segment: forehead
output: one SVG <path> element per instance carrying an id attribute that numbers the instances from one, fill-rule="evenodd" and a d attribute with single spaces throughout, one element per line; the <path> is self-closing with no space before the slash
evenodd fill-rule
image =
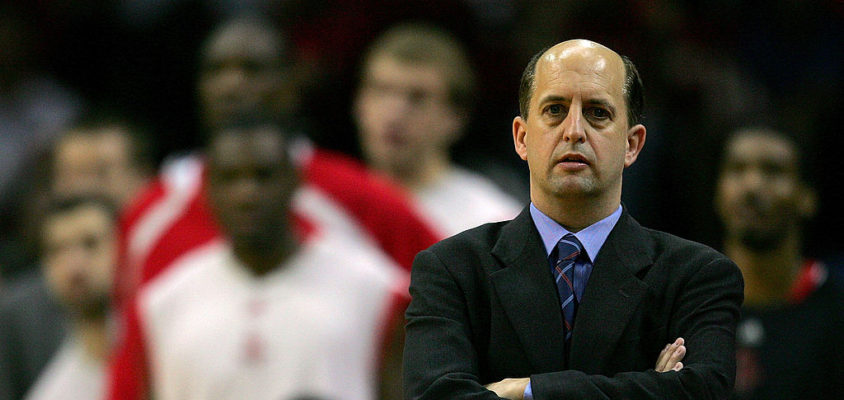
<path id="1" fill-rule="evenodd" d="M 107 158 L 124 157 L 128 155 L 131 144 L 125 133 L 118 128 L 111 128 L 107 127 L 88 131 L 77 131 L 71 132 L 62 139 L 58 144 L 56 148 L 58 161 L 71 161 L 70 159 L 82 158 L 90 161 L 91 157 Z"/>
<path id="2" fill-rule="evenodd" d="M 256 24 L 251 24 L 247 22 L 239 22 L 226 26 L 211 36 L 204 49 L 202 60 L 206 63 L 220 62 L 234 60 L 252 60 L 273 61 L 282 55 L 282 45 L 275 33 L 269 28 Z"/>
<path id="3" fill-rule="evenodd" d="M 602 46 L 582 41 L 577 41 L 573 43 L 567 42 L 551 48 L 543 54 L 537 64 L 535 97 L 540 99 L 546 95 L 557 95 L 567 97 L 577 94 L 588 97 L 606 97 L 610 100 L 622 101 L 623 97 L 623 85 L 625 74 L 623 62 L 617 54 Z"/>
<path id="4" fill-rule="evenodd" d="M 365 78 L 370 81 L 411 84 L 422 86 L 446 86 L 445 69 L 432 62 L 428 62 L 405 60 L 393 55 L 385 53 L 381 53 L 373 56 L 367 63 L 365 71 Z"/>
<path id="5" fill-rule="evenodd" d="M 727 150 L 726 162 L 741 162 L 746 163 L 759 162 L 789 164 L 794 165 L 797 157 L 797 150 L 794 145 L 786 139 L 771 135 L 750 133 L 737 136 L 730 141 Z"/>

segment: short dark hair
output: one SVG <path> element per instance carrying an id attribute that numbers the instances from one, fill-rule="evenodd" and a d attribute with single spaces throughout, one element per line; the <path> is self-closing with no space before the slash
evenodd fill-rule
<path id="1" fill-rule="evenodd" d="M 644 117 L 644 90 L 642 81 L 638 71 L 633 62 L 626 56 L 621 55 L 625 70 L 625 79 L 623 87 L 623 93 L 627 109 L 628 126 L 632 126 L 641 122 Z M 538 62 L 541 57 L 550 47 L 545 47 L 531 58 L 522 75 L 519 90 L 519 102 L 520 114 L 524 120 L 528 118 L 529 105 L 535 89 L 535 83 L 536 69 Z"/>
<path id="2" fill-rule="evenodd" d="M 723 168 L 729 148 L 737 139 L 749 136 L 760 136 L 772 138 L 783 142 L 790 146 L 795 156 L 797 177 L 808 187 L 816 187 L 814 168 L 812 161 L 806 154 L 811 154 L 810 150 L 811 146 L 810 140 L 806 140 L 806 136 L 792 130 L 781 127 L 774 124 L 756 124 L 754 125 L 746 125 L 733 130 L 725 137 L 721 146 L 720 167 L 718 168 Z"/>
<path id="3" fill-rule="evenodd" d="M 87 194 L 76 194 L 74 195 L 53 195 L 47 199 L 47 202 L 42 204 L 41 212 L 37 219 L 39 223 L 37 231 L 40 233 L 37 242 L 43 245 L 44 231 L 47 221 L 56 216 L 70 212 L 83 207 L 95 207 L 104 211 L 112 222 L 116 224 L 119 216 L 119 212 L 116 204 L 110 199 L 101 195 Z"/>

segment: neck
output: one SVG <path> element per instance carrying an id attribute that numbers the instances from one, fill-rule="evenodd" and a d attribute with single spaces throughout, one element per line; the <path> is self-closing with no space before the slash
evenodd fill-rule
<path id="1" fill-rule="evenodd" d="M 537 208 L 551 218 L 568 230 L 575 233 L 611 215 L 620 206 L 620 192 L 617 197 L 603 200 L 597 199 L 593 197 L 575 196 L 563 198 L 555 198 L 550 202 L 544 200 L 543 196 L 532 196 L 532 201 Z"/>
<path id="2" fill-rule="evenodd" d="M 736 263 L 742 272 L 745 282 L 745 306 L 754 307 L 772 306 L 786 302 L 792 286 L 797 277 L 802 260 L 800 253 L 799 238 L 793 234 L 785 238 L 780 246 L 766 251 L 759 251 L 748 248 L 735 238 L 728 239 L 725 245 L 725 254 Z"/>
<path id="3" fill-rule="evenodd" d="M 80 318 L 73 321 L 72 324 L 73 333 L 78 337 L 82 344 L 85 354 L 94 360 L 101 361 L 105 361 L 110 352 L 110 338 L 107 319 L 105 316 L 101 318 Z"/>
<path id="4" fill-rule="evenodd" d="M 299 244 L 290 232 L 286 232 L 281 238 L 259 245 L 244 246 L 233 243 L 233 250 L 236 257 L 248 268 L 250 272 L 257 276 L 262 276 L 274 270 L 284 263 L 295 251 Z"/>
<path id="5" fill-rule="evenodd" d="M 440 179 L 451 168 L 451 164 L 447 154 L 436 153 L 425 157 L 420 157 L 415 164 L 409 160 L 402 164 L 393 166 L 387 169 L 382 169 L 383 172 L 399 183 L 405 188 L 413 192 L 421 190 L 431 185 Z"/>

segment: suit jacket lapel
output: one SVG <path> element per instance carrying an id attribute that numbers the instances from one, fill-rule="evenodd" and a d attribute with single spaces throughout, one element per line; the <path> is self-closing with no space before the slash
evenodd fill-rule
<path id="1" fill-rule="evenodd" d="M 564 360 L 563 324 L 559 301 L 541 239 L 530 216 L 529 209 L 525 208 L 518 217 L 503 227 L 498 241 L 491 251 L 505 267 L 490 274 L 494 289 L 507 316 L 511 322 L 526 353 L 536 371 L 553 371 L 562 369 Z"/>
<path id="2" fill-rule="evenodd" d="M 647 285 L 635 275 L 641 270 L 652 264 L 652 248 L 645 243 L 646 239 L 643 229 L 625 210 L 597 256 L 593 269 L 577 312 L 573 334 L 569 366 L 573 369 L 589 373 L 600 373 L 615 347 L 634 311 L 647 291 Z"/>

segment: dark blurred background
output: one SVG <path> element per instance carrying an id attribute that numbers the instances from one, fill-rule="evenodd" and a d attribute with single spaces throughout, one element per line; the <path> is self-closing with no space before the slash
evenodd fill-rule
<path id="1" fill-rule="evenodd" d="M 350 96 L 355 87 L 359 59 L 368 42 L 393 23 L 408 20 L 430 21 L 452 31 L 467 44 L 480 78 L 480 94 L 471 126 L 454 155 L 459 163 L 485 173 L 522 200 L 527 200 L 527 169 L 512 151 L 511 122 L 517 111 L 518 78 L 531 55 L 546 46 L 571 38 L 590 38 L 632 58 L 645 81 L 647 144 L 638 162 L 626 172 L 624 201 L 641 223 L 720 248 L 720 229 L 712 205 L 714 182 L 722 140 L 735 127 L 760 123 L 790 131 L 804 139 L 812 178 L 820 194 L 820 213 L 808 229 L 806 255 L 830 259 L 841 258 L 844 191 L 838 189 L 844 177 L 844 128 L 844 2 L 833 0 L 786 1 L 782 0 L 643 1 L 385 0 L 231 0 L 209 1 L 181 0 L 41 0 L 0 3 L 0 195 L 0 234 L 13 242 L 20 222 L 21 188 L 32 183 L 39 158 L 51 139 L 47 132 L 93 105 L 115 107 L 146 123 L 156 135 L 156 160 L 199 146 L 195 92 L 196 58 L 201 42 L 217 21 L 250 8 L 271 17 L 289 34 L 298 57 L 305 100 L 303 120 L 317 144 L 357 155 L 355 132 L 350 116 Z M 16 103 L 30 104 L 40 119 L 23 116 Z"/>

